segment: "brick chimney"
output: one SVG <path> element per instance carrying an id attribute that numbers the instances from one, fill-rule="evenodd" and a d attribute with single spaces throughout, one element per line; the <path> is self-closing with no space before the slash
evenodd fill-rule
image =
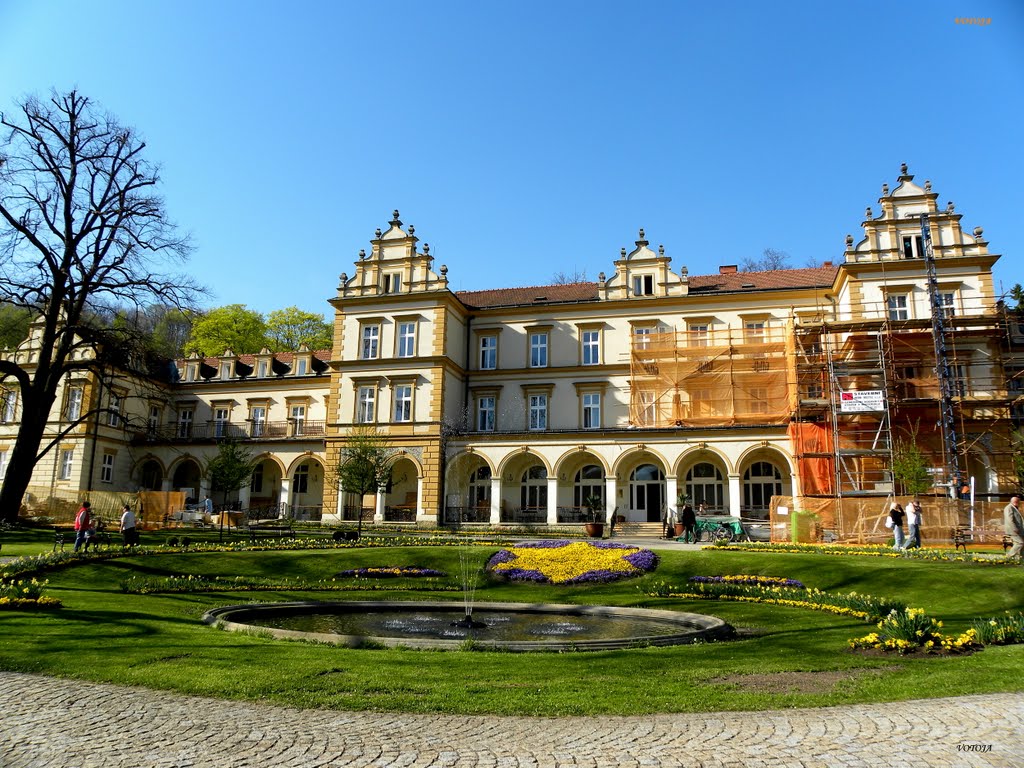
<path id="1" fill-rule="evenodd" d="M 738 268 L 737 265 L 723 265 L 719 267 L 719 273 L 724 275 L 725 274 L 734 274 L 738 272 Z"/>

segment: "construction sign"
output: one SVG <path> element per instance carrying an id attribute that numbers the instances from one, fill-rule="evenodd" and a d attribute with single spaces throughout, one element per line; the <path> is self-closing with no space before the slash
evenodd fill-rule
<path id="1" fill-rule="evenodd" d="M 885 410 L 885 399 L 883 390 L 853 390 L 853 391 L 840 391 L 840 411 L 845 412 L 872 412 Z"/>

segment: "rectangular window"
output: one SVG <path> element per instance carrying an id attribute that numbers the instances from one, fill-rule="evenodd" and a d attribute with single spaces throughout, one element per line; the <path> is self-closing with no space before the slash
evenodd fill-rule
<path id="1" fill-rule="evenodd" d="M 104 452 L 102 459 L 100 478 L 100 481 L 104 483 L 113 483 L 114 459 L 114 453 Z"/>
<path id="2" fill-rule="evenodd" d="M 252 437 L 260 437 L 264 434 L 265 428 L 267 410 L 265 406 L 253 406 L 251 409 L 252 433 Z"/>
<path id="3" fill-rule="evenodd" d="M 398 327 L 398 344 L 397 357 L 413 357 L 415 354 L 415 332 L 416 326 L 414 322 L 401 322 Z"/>
<path id="4" fill-rule="evenodd" d="M 480 370 L 494 370 L 497 366 L 497 336 L 481 336 L 479 341 L 480 345 Z"/>
<path id="5" fill-rule="evenodd" d="M 74 449 L 62 449 L 60 456 L 60 461 L 59 480 L 68 480 L 72 477 L 72 472 L 74 453 Z"/>
<path id="6" fill-rule="evenodd" d="M 121 396 L 115 393 L 110 393 L 109 400 L 108 425 L 114 427 L 119 426 L 121 418 L 122 399 Z"/>
<path id="7" fill-rule="evenodd" d="M 186 367 L 186 373 L 185 380 L 190 382 L 192 381 L 196 381 L 198 377 L 198 366 L 193 364 Z"/>
<path id="8" fill-rule="evenodd" d="M 589 429 L 599 428 L 601 425 L 601 393 L 584 393 L 582 397 L 582 403 L 583 429 Z"/>
<path id="9" fill-rule="evenodd" d="M 744 335 L 746 343 L 762 343 L 764 340 L 764 335 L 765 323 L 762 321 L 747 321 L 744 327 Z"/>
<path id="10" fill-rule="evenodd" d="M 157 432 L 160 426 L 161 418 L 161 407 L 156 405 L 151 405 L 149 411 L 149 415 L 147 423 L 148 430 L 151 434 Z"/>
<path id="11" fill-rule="evenodd" d="M 633 332 L 633 338 L 634 348 L 638 350 L 645 350 L 649 348 L 650 338 L 652 331 L 651 327 L 636 327 Z"/>
<path id="12" fill-rule="evenodd" d="M 190 438 L 192 434 L 192 428 L 194 413 L 194 409 L 184 409 L 178 412 L 178 425 L 177 434 L 179 438 Z"/>
<path id="13" fill-rule="evenodd" d="M 307 374 L 308 366 L 308 362 L 306 358 L 302 358 L 297 361 L 297 365 L 295 375 L 302 376 Z"/>
<path id="14" fill-rule="evenodd" d="M 945 318 L 951 318 L 955 316 L 955 306 L 956 294 L 953 292 L 944 292 L 938 294 L 938 302 L 942 313 Z"/>
<path id="15" fill-rule="evenodd" d="M 493 396 L 485 396 L 478 399 L 477 416 L 477 427 L 478 431 L 495 431 L 495 412 L 496 398 Z"/>
<path id="16" fill-rule="evenodd" d="M 268 371 L 268 361 L 263 360 L 258 363 L 258 378 L 266 378 Z"/>
<path id="17" fill-rule="evenodd" d="M 546 367 L 548 363 L 548 332 L 537 332 L 530 334 L 530 367 Z"/>
<path id="18" fill-rule="evenodd" d="M 401 292 L 401 273 L 391 273 L 383 275 L 383 285 L 382 283 L 383 292 L 388 294 Z"/>
<path id="19" fill-rule="evenodd" d="M 653 426 L 656 421 L 657 411 L 655 393 L 652 391 L 641 391 L 639 394 L 639 422 L 641 426 Z"/>
<path id="20" fill-rule="evenodd" d="M 547 395 L 531 395 L 529 398 L 529 430 L 545 430 L 547 427 L 547 417 L 548 399 Z"/>
<path id="21" fill-rule="evenodd" d="M 228 362 L 223 362 L 221 365 L 221 374 L 220 376 L 222 380 L 226 380 L 230 379 L 231 373 L 231 364 Z"/>
<path id="22" fill-rule="evenodd" d="M 411 385 L 401 385 L 394 388 L 394 422 L 408 422 L 412 421 L 412 401 L 413 389 Z"/>
<path id="23" fill-rule="evenodd" d="M 379 355 L 379 349 L 380 325 L 364 325 L 362 329 L 361 359 L 377 359 Z"/>
<path id="24" fill-rule="evenodd" d="M 375 408 L 376 388 L 372 386 L 363 386 L 358 389 L 357 412 L 357 417 L 356 419 L 358 423 L 373 423 L 375 420 Z"/>
<path id="25" fill-rule="evenodd" d="M 966 372 L 967 368 L 965 365 L 950 365 L 950 371 L 952 378 L 952 392 L 954 396 L 961 397 L 966 397 L 969 390 L 967 374 Z"/>
<path id="26" fill-rule="evenodd" d="M 7 470 L 8 458 L 8 450 L 0 451 L 0 481 L 4 478 Z"/>
<path id="27" fill-rule="evenodd" d="M 648 296 L 653 295 L 654 291 L 653 286 L 653 275 L 640 275 L 633 277 L 633 291 L 634 295 L 643 296 Z"/>
<path id="28" fill-rule="evenodd" d="M 73 422 L 78 421 L 81 416 L 81 410 L 83 399 L 83 389 L 75 387 L 69 390 L 67 404 L 66 417 L 68 421 Z"/>
<path id="29" fill-rule="evenodd" d="M 691 346 L 706 347 L 709 342 L 709 328 L 708 324 L 693 324 L 689 326 L 689 338 Z"/>
<path id="30" fill-rule="evenodd" d="M 214 420 L 215 438 L 223 438 L 226 430 L 226 425 L 228 421 L 229 413 L 228 409 L 224 408 L 216 408 L 214 411 Z"/>
<path id="31" fill-rule="evenodd" d="M 17 398 L 17 392 L 14 390 L 4 390 L 0 396 L 0 423 L 10 423 L 14 422 L 15 418 Z"/>
<path id="32" fill-rule="evenodd" d="M 923 258 L 925 254 L 924 251 L 923 239 L 921 235 L 915 236 L 906 236 L 902 237 L 902 252 L 903 258 Z"/>
<path id="33" fill-rule="evenodd" d="M 581 340 L 582 346 L 582 365 L 598 365 L 600 362 L 600 331 L 594 330 L 583 331 Z"/>
<path id="34" fill-rule="evenodd" d="M 767 390 L 762 387 L 755 387 L 750 389 L 750 412 L 756 414 L 764 414 L 768 412 Z"/>
<path id="35" fill-rule="evenodd" d="M 899 295 L 888 295 L 887 300 L 888 319 L 896 321 L 909 319 L 908 302 L 908 297 L 904 294 Z"/>
<path id="36" fill-rule="evenodd" d="M 293 435 L 300 436 L 304 434 L 304 425 L 306 414 L 306 405 L 293 405 L 290 409 L 290 417 L 293 424 Z"/>

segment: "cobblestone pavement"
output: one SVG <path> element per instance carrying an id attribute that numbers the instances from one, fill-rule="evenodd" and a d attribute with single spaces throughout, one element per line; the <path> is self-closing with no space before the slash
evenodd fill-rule
<path id="1" fill-rule="evenodd" d="M 392 766 L 415 767 L 476 766 L 494 768 L 718 766 L 754 767 L 851 766 L 1024 766 L 1024 693 L 898 703 L 753 713 L 724 713 L 588 718 L 548 718 L 429 715 L 302 710 L 252 703 L 223 701 L 117 686 L 0 672 L 0 766 L 6 768 L 327 768 L 335 766 Z"/>

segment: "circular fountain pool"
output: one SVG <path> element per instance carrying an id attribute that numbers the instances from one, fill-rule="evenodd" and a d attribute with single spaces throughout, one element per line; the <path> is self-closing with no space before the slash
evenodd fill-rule
<path id="1" fill-rule="evenodd" d="M 209 611 L 203 618 L 207 623 L 218 624 L 232 631 L 263 631 L 280 638 L 303 639 L 356 647 L 365 644 L 422 648 L 455 649 L 471 639 L 475 648 L 526 651 L 603 650 L 647 645 L 663 646 L 729 638 L 734 633 L 730 626 L 716 617 L 682 612 L 602 606 L 505 603 L 476 603 L 471 616 L 486 625 L 482 628 L 453 627 L 453 623 L 465 616 L 464 603 L 374 601 L 370 602 L 295 602 L 230 606 Z"/>

